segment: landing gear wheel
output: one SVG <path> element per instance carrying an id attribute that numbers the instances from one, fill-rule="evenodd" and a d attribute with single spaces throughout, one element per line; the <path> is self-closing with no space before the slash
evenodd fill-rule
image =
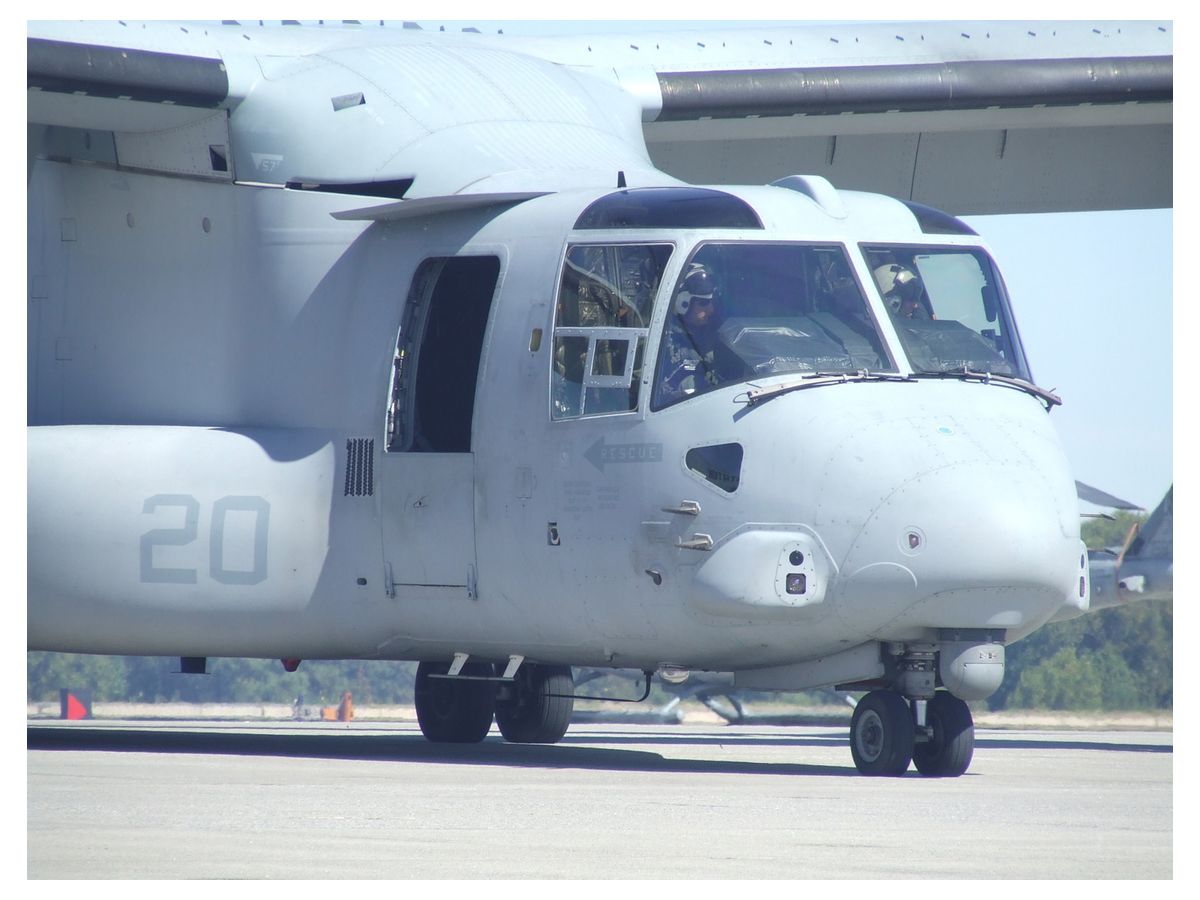
<path id="1" fill-rule="evenodd" d="M 434 678 L 429 675 L 448 673 L 449 664 L 421 662 L 418 666 L 414 689 L 416 713 L 422 733 L 430 742 L 469 743 L 481 742 L 491 727 L 495 705 L 495 682 Z M 460 674 L 474 676 L 492 676 L 495 669 L 488 663 L 467 663 Z"/>
<path id="2" fill-rule="evenodd" d="M 862 698 L 857 704 L 851 722 L 850 739 L 852 754 L 856 766 L 861 774 L 875 776 L 900 776 L 906 772 L 913 755 L 915 736 L 912 714 L 909 705 L 901 695 L 888 691 L 873 691 Z"/>
<path id="3" fill-rule="evenodd" d="M 511 695 L 497 702 L 495 716 L 500 732 L 506 740 L 516 743 L 557 743 L 568 729 L 573 710 L 574 681 L 570 667 L 526 664 L 519 669 L 511 689 Z"/>
<path id="4" fill-rule="evenodd" d="M 956 777 L 965 773 L 973 757 L 974 737 L 973 719 L 969 708 L 965 702 L 948 693 L 940 692 L 927 703 L 926 722 L 932 732 L 930 740 L 916 745 L 913 754 L 913 762 L 922 775 L 930 777 Z"/>

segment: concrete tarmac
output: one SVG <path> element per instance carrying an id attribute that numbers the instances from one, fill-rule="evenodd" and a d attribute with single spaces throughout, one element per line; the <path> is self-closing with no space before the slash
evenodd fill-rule
<path id="1" fill-rule="evenodd" d="M 430 745 L 410 723 L 29 722 L 28 733 L 28 877 L 35 878 L 761 879 L 1166 879 L 1172 877 L 1172 733 L 1156 732 L 1006 731 L 978 729 L 974 760 L 968 774 L 957 779 L 864 778 L 855 771 L 843 727 L 574 725 L 558 746 L 507 745 L 494 729 L 484 744 Z"/>

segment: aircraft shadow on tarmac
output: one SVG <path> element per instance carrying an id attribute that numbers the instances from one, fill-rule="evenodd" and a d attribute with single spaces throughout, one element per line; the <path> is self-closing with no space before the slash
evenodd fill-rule
<path id="1" fill-rule="evenodd" d="M 29 727 L 27 745 L 29 750 L 125 752 L 284 757 L 502 766 L 664 772 L 707 772 L 721 774 L 762 774 L 848 776 L 857 774 L 853 766 L 825 766 L 668 758 L 653 751 L 572 746 L 570 737 L 556 745 L 509 744 L 494 734 L 480 744 L 431 744 L 419 735 L 382 732 L 368 735 L 274 733 L 220 733 L 204 731 L 162 731 L 127 729 L 47 728 Z M 674 744 L 694 743 L 690 737 Z M 629 743 L 651 743 L 630 738 Z M 598 739 L 610 743 L 611 735 Z"/>
<path id="2" fill-rule="evenodd" d="M 495 734 L 480 744 L 431 744 L 419 735 L 382 732 L 370 734 L 307 734 L 290 731 L 264 733 L 76 727 L 28 727 L 27 736 L 28 750 L 120 752 L 362 760 L 524 767 L 727 774 L 761 774 L 858 777 L 853 765 L 831 766 L 725 760 L 671 758 L 652 751 L 572 746 L 584 742 L 651 744 L 682 748 L 691 745 L 756 746 L 845 746 L 846 734 L 839 732 L 803 735 L 725 735 L 707 734 L 568 736 L 558 745 L 523 745 L 506 743 Z M 1172 752 L 1171 744 L 1154 745 L 1058 740 L 1033 740 L 987 737 L 976 745 L 988 749 L 1082 749 L 1129 752 Z"/>

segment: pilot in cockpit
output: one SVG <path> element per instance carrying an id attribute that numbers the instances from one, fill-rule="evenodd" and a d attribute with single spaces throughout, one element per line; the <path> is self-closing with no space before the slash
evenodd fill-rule
<path id="1" fill-rule="evenodd" d="M 708 268 L 701 263 L 691 263 L 673 299 L 666 339 L 666 351 L 664 355 L 663 382 L 660 389 L 661 399 L 669 402 L 709 390 L 720 382 L 715 362 L 719 308 L 716 284 Z"/>
<path id="2" fill-rule="evenodd" d="M 877 267 L 873 273 L 876 282 L 889 310 L 894 317 L 905 319 L 929 319 L 930 315 L 922 299 L 924 289 L 920 278 L 908 268 L 898 263 L 891 263 Z"/>

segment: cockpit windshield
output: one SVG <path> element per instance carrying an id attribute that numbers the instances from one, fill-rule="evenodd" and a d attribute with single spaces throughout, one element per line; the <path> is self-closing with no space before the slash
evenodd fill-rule
<path id="1" fill-rule="evenodd" d="M 652 409 L 660 409 L 722 385 L 788 373 L 849 372 L 861 370 L 894 371 L 843 246 L 745 242 L 723 243 L 702 243 L 685 265 L 669 301 L 664 337 L 661 343 Z"/>
<path id="2" fill-rule="evenodd" d="M 1002 282 L 986 254 L 978 248 L 940 248 L 876 245 L 863 247 L 867 262 L 913 368 L 916 373 L 937 373 L 970 370 L 1031 380 L 1014 328 Z"/>

